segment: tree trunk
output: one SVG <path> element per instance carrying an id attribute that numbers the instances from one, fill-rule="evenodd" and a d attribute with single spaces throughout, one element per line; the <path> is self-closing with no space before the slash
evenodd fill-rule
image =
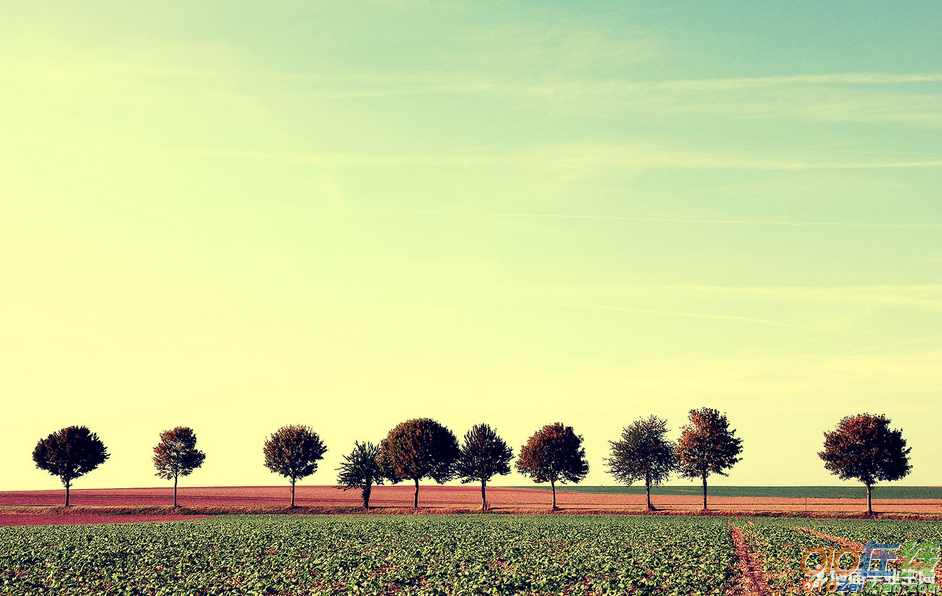
<path id="1" fill-rule="evenodd" d="M 71 480 L 64 482 L 66 491 L 65 500 L 65 507 L 69 507 L 70 486 Z"/>
<path id="2" fill-rule="evenodd" d="M 295 487 L 296 479 L 292 478 L 291 481 L 291 501 L 290 508 L 294 508 L 295 506 Z"/>
<path id="3" fill-rule="evenodd" d="M 651 482 L 650 473 L 646 473 L 646 494 L 647 508 L 649 511 L 653 509 L 650 496 Z"/>
<path id="4" fill-rule="evenodd" d="M 557 507 L 556 500 L 555 485 L 555 481 L 551 479 L 551 486 L 552 490 L 553 498 L 552 510 L 554 511 L 558 509 Z"/>
<path id="5" fill-rule="evenodd" d="M 702 473 L 703 493 L 703 510 L 707 510 L 707 477 L 706 473 Z"/>
<path id="6" fill-rule="evenodd" d="M 362 491 L 363 505 L 364 509 L 369 509 L 369 502 L 371 491 L 371 485 L 366 485 L 368 486 L 363 487 Z"/>
<path id="7" fill-rule="evenodd" d="M 414 478 L 415 486 L 413 508 L 416 509 L 418 508 L 418 504 L 419 484 L 419 480 L 417 477 L 415 480 Z"/>
<path id="8" fill-rule="evenodd" d="M 866 484 L 867 492 L 867 497 L 868 515 L 873 515 L 872 506 L 872 485 L 869 483 Z"/>
<path id="9" fill-rule="evenodd" d="M 486 500 L 486 495 L 485 491 L 486 481 L 482 479 L 481 484 L 481 491 L 482 505 L 481 510 L 483 511 L 487 510 L 488 506 Z"/>
<path id="10" fill-rule="evenodd" d="M 177 509 L 177 487 L 178 477 L 174 475 L 174 480 L 173 501 L 173 507 Z"/>

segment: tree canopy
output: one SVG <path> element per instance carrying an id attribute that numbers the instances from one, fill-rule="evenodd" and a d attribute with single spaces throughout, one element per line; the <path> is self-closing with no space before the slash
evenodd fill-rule
<path id="1" fill-rule="evenodd" d="M 629 486 L 639 480 L 645 482 L 647 509 L 653 509 L 650 496 L 650 487 L 660 485 L 669 478 L 676 465 L 675 444 L 666 438 L 667 422 L 653 415 L 648 418 L 643 418 L 636 421 L 622 431 L 621 439 L 617 441 L 609 441 L 612 455 L 606 460 L 611 475 L 618 481 Z"/>
<path id="2" fill-rule="evenodd" d="M 682 476 L 688 478 L 701 478 L 703 489 L 703 509 L 707 509 L 707 477 L 712 474 L 728 475 L 727 470 L 742 459 L 738 457 L 742 450 L 742 440 L 735 436 L 735 429 L 730 429 L 726 416 L 711 408 L 689 410 L 689 424 L 683 427 L 681 437 L 676 446 L 678 468 Z"/>
<path id="3" fill-rule="evenodd" d="M 314 473 L 327 448 L 318 435 L 310 427 L 301 425 L 294 425 L 281 427 L 267 439 L 264 446 L 264 465 L 273 472 L 290 479 L 291 485 L 291 507 L 295 507 L 295 489 L 296 481 Z"/>
<path id="4" fill-rule="evenodd" d="M 338 483 L 344 491 L 352 489 L 361 489 L 364 509 L 369 509 L 369 500 L 373 485 L 382 485 L 385 479 L 385 474 L 379 462 L 380 448 L 372 442 L 361 443 L 355 440 L 355 446 L 352 452 L 345 456 L 339 468 Z"/>
<path id="5" fill-rule="evenodd" d="M 544 427 L 535 433 L 521 449 L 516 465 L 518 471 L 532 479 L 536 483 L 550 482 L 553 495 L 553 510 L 557 510 L 555 486 L 556 482 L 580 482 L 588 473 L 589 469 L 582 444 L 583 438 L 575 434 L 572 427 L 557 422 Z"/>
<path id="6" fill-rule="evenodd" d="M 865 413 L 846 417 L 841 420 L 834 431 L 824 433 L 824 450 L 817 455 L 825 462 L 825 468 L 842 479 L 855 479 L 863 483 L 867 488 L 868 513 L 872 515 L 872 487 L 879 481 L 894 481 L 905 477 L 911 470 L 908 457 L 911 450 L 902 436 L 901 430 L 894 430 L 889 427 L 891 421 L 881 414 L 877 416 Z"/>
<path id="7" fill-rule="evenodd" d="M 205 454 L 196 448 L 197 438 L 193 430 L 188 427 L 178 427 L 160 434 L 160 441 L 154 448 L 153 462 L 157 470 L 156 475 L 161 478 L 174 481 L 173 500 L 173 506 L 177 508 L 177 485 L 179 476 L 188 476 L 196 469 L 202 466 L 205 460 Z"/>
<path id="8" fill-rule="evenodd" d="M 453 478 L 455 472 L 454 465 L 459 455 L 459 448 L 457 440 L 451 431 L 439 423 L 429 418 L 407 420 L 392 429 L 381 443 L 380 450 L 380 463 L 395 483 L 410 478 L 415 484 L 413 507 L 418 508 L 419 481 L 424 478 L 430 478 L 441 484 Z"/>
<path id="9" fill-rule="evenodd" d="M 66 489 L 65 506 L 69 507 L 69 494 L 72 481 L 95 469 L 110 457 L 105 446 L 97 435 L 84 426 L 70 426 L 50 434 L 47 438 L 40 440 L 35 447 L 32 456 L 37 468 L 45 470 L 55 476 L 59 477 Z"/>
<path id="10" fill-rule="evenodd" d="M 486 510 L 488 506 L 486 498 L 486 485 L 495 474 L 506 475 L 511 472 L 510 462 L 513 458 L 513 451 L 501 437 L 488 424 L 478 424 L 465 434 L 460 449 L 460 454 L 456 464 L 456 472 L 462 483 L 481 482 L 482 510 Z"/>

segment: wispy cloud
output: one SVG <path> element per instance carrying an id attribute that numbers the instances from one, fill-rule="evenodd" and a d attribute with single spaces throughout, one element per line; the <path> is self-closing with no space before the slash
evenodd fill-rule
<path id="1" fill-rule="evenodd" d="M 838 170 L 942 167 L 942 159 L 928 159 L 905 161 L 884 161 L 812 162 L 779 160 L 761 157 L 717 156 L 665 151 L 641 147 L 568 145 L 527 152 L 500 154 L 457 154 L 453 155 L 308 153 L 302 152 L 225 150 L 208 148 L 142 148 L 138 150 L 168 153 L 177 153 L 211 157 L 286 160 L 327 168 L 374 166 L 424 167 L 510 166 L 534 168 L 567 168 L 583 170 L 600 168 L 621 169 L 675 168 L 696 169 L 803 170 Z"/>
<path id="2" fill-rule="evenodd" d="M 762 352 L 710 355 L 693 354 L 629 364 L 586 375 L 597 378 L 607 375 L 614 381 L 632 385 L 643 394 L 692 395 L 740 395 L 752 400 L 757 395 L 782 395 L 791 398 L 797 395 L 853 396 L 857 401 L 864 397 L 884 399 L 888 396 L 911 396 L 908 405 L 933 404 L 942 386 L 942 378 L 937 373 L 942 362 L 942 349 L 928 349 L 913 353 L 857 353 L 853 354 Z M 837 399 L 834 404 L 848 404 L 847 400 Z"/>
<path id="3" fill-rule="evenodd" d="M 477 77 L 447 75 L 330 75 L 299 73 L 261 73 L 241 73 L 241 76 L 269 81 L 280 80 L 286 83 L 300 83 L 313 84 L 317 88 L 255 93 L 239 93 L 206 96 L 207 99 L 221 99 L 228 96 L 283 99 L 296 98 L 360 98 L 420 95 L 508 95 L 549 97 L 554 96 L 623 96 L 649 92 L 678 91 L 690 92 L 707 91 L 732 91 L 780 87 L 849 85 L 856 86 L 933 83 L 942 82 L 942 73 L 913 74 L 859 73 L 741 78 L 675 80 L 671 81 L 565 80 L 525 84 L 487 77 Z M 225 76 L 225 72 L 190 69 L 177 69 L 142 67 L 135 68 L 123 63 L 118 66 L 121 71 L 160 77 L 173 76 L 177 77 L 188 76 L 201 78 Z"/>
<path id="4" fill-rule="evenodd" d="M 806 161 L 770 158 L 759 156 L 715 155 L 668 151 L 642 146 L 569 144 L 513 153 L 495 154 L 470 154 L 320 153 L 291 151 L 223 149 L 208 147 L 112 145 L 92 142 L 82 143 L 7 139 L 8 144 L 38 145 L 63 148 L 98 149 L 228 159 L 269 160 L 306 164 L 327 169 L 370 166 L 411 167 L 454 167 L 507 166 L 519 168 L 562 170 L 584 172 L 599 169 L 647 169 L 658 168 L 790 171 L 811 170 L 903 169 L 942 167 L 942 158 L 892 161 Z M 869 226 L 878 224 L 812 222 L 794 223 L 715 220 L 708 223 L 764 223 L 784 225 L 854 225 Z M 603 215 L 574 215 L 504 214 L 508 216 L 531 217 L 565 217 L 604 218 Z M 704 220 L 667 219 L 650 218 L 649 221 L 705 222 Z M 644 221 L 646 218 L 608 218 Z"/>
<path id="5" fill-rule="evenodd" d="M 769 226 L 802 227 L 847 227 L 901 229 L 942 229 L 942 223 L 904 223 L 800 221 L 742 220 L 720 219 L 672 218 L 618 216 L 599 214 L 553 214 L 452 210 L 392 209 L 346 208 L 321 208 L 313 207 L 309 210 L 316 211 L 349 214 L 430 215 L 550 219 L 604 220 L 634 222 L 649 222 L 718 225 Z M 748 289 L 733 289 L 748 291 Z"/>
<path id="6" fill-rule="evenodd" d="M 857 74 L 660 81 L 568 81 L 519 87 L 495 87 L 489 93 L 504 93 L 505 98 L 537 109 L 576 114 L 590 114 L 618 119 L 627 113 L 642 113 L 657 116 L 684 114 L 709 114 L 732 120 L 770 120 L 828 122 L 913 122 L 937 125 L 942 121 L 942 102 L 938 93 L 927 92 L 942 82 L 942 75 L 936 73 L 905 75 L 863 73 Z"/>
<path id="7" fill-rule="evenodd" d="M 933 336 L 923 337 L 896 341 L 874 346 L 858 349 L 843 353 L 843 355 L 851 355 L 872 352 L 887 348 L 934 341 L 942 338 L 942 335 L 935 335 Z"/>
<path id="8" fill-rule="evenodd" d="M 703 90 L 721 90 L 774 87 L 796 85 L 878 85 L 908 83 L 925 83 L 942 82 L 942 73 L 915 73 L 907 74 L 864 72 L 815 75 L 806 74 L 786 76 L 677 80 L 673 81 L 625 83 L 628 88 Z"/>
<path id="9" fill-rule="evenodd" d="M 564 167 L 593 167 L 627 169 L 648 168 L 731 169 L 798 171 L 803 170 L 841 170 L 942 167 L 942 155 L 935 159 L 884 161 L 813 161 L 764 157 L 760 155 L 743 156 L 739 155 L 717 155 L 686 152 L 668 151 L 650 147 L 623 145 L 573 145 L 554 147 L 545 151 L 528 155 L 531 160 L 538 160 Z"/>
<path id="10" fill-rule="evenodd" d="M 792 286 L 771 286 L 765 287 L 743 286 L 669 285 L 644 287 L 661 292 L 677 293 L 687 295 L 699 293 L 723 296 L 739 296 L 793 302 L 823 303 L 892 308 L 923 310 L 942 313 L 942 285 L 936 284 L 919 285 L 832 286 L 824 287 Z"/>
<path id="11" fill-rule="evenodd" d="M 342 75 L 305 72 L 240 71 L 238 76 L 265 80 L 304 81 L 333 86 L 371 87 L 383 92 L 409 94 L 418 92 L 435 93 L 466 93 L 500 91 L 540 94 L 554 93 L 566 90 L 592 90 L 609 92 L 618 89 L 633 91 L 666 89 L 696 91 L 750 89 L 787 86 L 826 85 L 885 85 L 935 83 L 942 82 L 942 73 L 889 73 L 869 72 L 779 76 L 700 79 L 686 79 L 658 81 L 604 80 L 547 80 L 532 84 L 512 83 L 497 78 L 480 76 L 463 76 L 451 74 L 346 74 Z M 220 69 L 205 69 L 146 65 L 117 60 L 104 65 L 115 70 L 147 75 L 203 78 L 234 74 Z M 16 62 L 13 58 L 6 57 L 5 62 Z"/>
<path id="12" fill-rule="evenodd" d="M 723 314 L 682 312 L 634 308 L 604 305 L 557 302 L 539 302 L 531 304 L 547 306 L 554 306 L 570 308 L 615 311 L 642 314 L 647 314 L 677 317 L 740 322 L 791 328 L 822 330 L 835 330 L 826 327 L 799 325 L 765 319 Z"/>
<path id="13" fill-rule="evenodd" d="M 807 121 L 916 122 L 935 124 L 942 122 L 942 106 L 938 94 L 923 93 L 924 86 L 942 83 L 942 73 L 872 73 L 861 73 L 651 81 L 579 79 L 572 76 L 526 83 L 491 77 L 457 77 L 453 75 L 430 75 L 426 77 L 360 77 L 348 80 L 320 80 L 316 89 L 300 89 L 280 94 L 280 98 L 343 99 L 381 98 L 399 95 L 469 95 L 490 97 L 526 105 L 528 109 L 613 115 L 635 112 L 654 114 L 707 113 L 740 120 L 748 119 L 803 120 Z"/>

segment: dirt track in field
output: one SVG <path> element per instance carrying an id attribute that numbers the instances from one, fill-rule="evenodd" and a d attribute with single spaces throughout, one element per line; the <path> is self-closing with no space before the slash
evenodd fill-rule
<path id="1" fill-rule="evenodd" d="M 792 527 L 789 529 L 796 531 L 805 532 L 814 536 L 828 540 L 835 543 L 855 550 L 859 553 L 864 552 L 864 547 L 861 543 L 852 541 L 839 537 L 819 532 L 809 528 L 797 527 Z"/>
<path id="2" fill-rule="evenodd" d="M 741 529 L 729 522 L 731 537 L 733 541 L 738 566 L 737 583 L 729 592 L 729 596 L 771 596 L 772 592 L 765 572 L 760 562 L 756 556 L 748 547 L 743 537 Z"/>

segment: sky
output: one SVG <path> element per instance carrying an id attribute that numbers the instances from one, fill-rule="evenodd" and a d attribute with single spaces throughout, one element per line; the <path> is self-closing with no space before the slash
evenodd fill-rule
<path id="1" fill-rule="evenodd" d="M 583 436 L 590 472 L 583 485 L 613 485 L 603 461 L 624 426 L 653 414 L 665 419 L 675 440 L 693 408 L 711 407 L 725 413 L 744 446 L 741 463 L 710 483 L 733 485 L 840 485 L 818 459 L 824 436 L 842 417 L 864 412 L 887 415 L 911 447 L 912 472 L 901 485 L 942 485 L 942 9 L 940 2 L 433 2 L 377 2 L 19 2 L 6 4 L 0 26 L 0 389 L 0 490 L 56 489 L 60 481 L 35 467 L 30 454 L 38 440 L 67 425 L 86 425 L 105 442 L 112 457 L 73 488 L 170 486 L 156 477 L 151 458 L 161 430 L 191 426 L 208 458 L 181 486 L 286 485 L 263 466 L 262 444 L 281 425 L 309 424 L 328 445 L 320 469 L 301 484 L 330 485 L 355 440 L 379 442 L 399 421 L 433 417 L 460 437 L 476 423 L 489 423 L 516 451 L 540 427 L 560 420 Z M 531 485 L 516 472 L 492 484 Z"/>

